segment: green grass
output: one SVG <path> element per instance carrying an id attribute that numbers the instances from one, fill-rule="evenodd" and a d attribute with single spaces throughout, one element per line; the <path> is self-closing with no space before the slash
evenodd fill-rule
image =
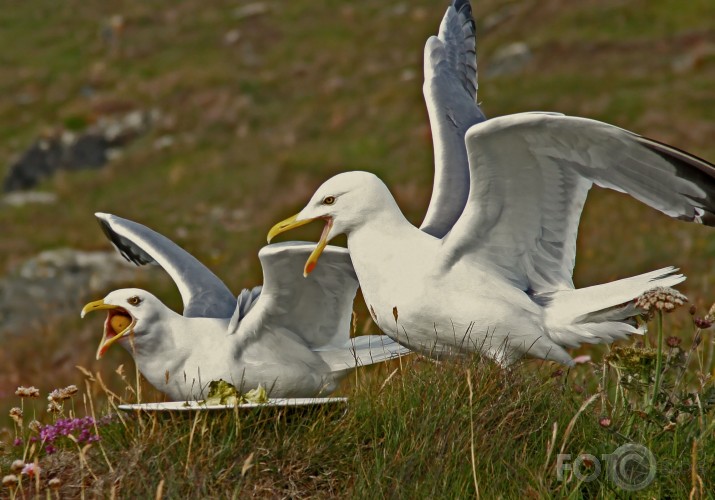
<path id="1" fill-rule="evenodd" d="M 355 373 L 343 385 L 341 393 L 349 397 L 349 405 L 295 409 L 229 410 L 217 413 L 115 414 L 118 399 L 137 400 L 131 376 L 113 376 L 109 382 L 126 386 L 120 399 L 101 387 L 96 375 L 85 372 L 86 393 L 65 404 L 65 415 L 115 415 L 113 423 L 99 428 L 101 441 L 82 447 L 63 437 L 54 442 L 57 452 L 47 455 L 38 443 L 30 444 L 28 428 L 15 427 L 15 433 L 25 438 L 25 446 L 10 447 L 0 456 L 0 470 L 7 472 L 12 461 L 23 456 L 27 463 L 36 458 L 42 470 L 38 488 L 46 491 L 49 479 L 60 478 L 62 496 L 152 497 L 158 491 L 168 498 L 204 497 L 381 498 L 517 498 L 606 498 L 631 496 L 607 473 L 608 456 L 627 445 L 644 445 L 653 455 L 656 464 L 654 481 L 631 495 L 635 498 L 710 498 L 715 485 L 711 472 L 715 466 L 715 446 L 713 442 L 715 390 L 712 380 L 712 346 L 705 342 L 694 347 L 684 344 L 664 349 L 664 373 L 659 391 L 653 396 L 653 348 L 631 345 L 612 350 L 602 363 L 581 364 L 568 373 L 549 363 L 528 362 L 507 371 L 477 358 L 438 364 L 415 356 Z M 44 401 L 24 400 L 25 427 L 34 409 L 45 423 L 53 419 L 43 412 Z M 587 461 L 576 475 L 568 469 L 585 453 L 599 459 L 603 468 L 601 475 Z M 26 477 L 21 487 L 28 496 L 39 489 Z M 593 480 L 579 481 L 592 473 Z"/>
<path id="2" fill-rule="evenodd" d="M 432 149 L 421 91 L 422 50 L 425 39 L 435 32 L 447 2 L 413 1 L 402 15 L 382 0 L 354 2 L 271 2 L 271 14 L 240 21 L 231 16 L 237 2 L 126 2 L 34 0 L 0 8 L 0 45 L 13 48 L 0 53 L 0 165 L 6 165 L 47 128 L 91 122 L 113 104 L 160 109 L 166 119 L 101 172 L 62 173 L 39 186 L 59 194 L 60 206 L 0 207 L 0 273 L 44 249 L 69 246 L 85 249 L 110 249 L 91 214 L 104 210 L 142 222 L 171 237 L 212 268 L 235 291 L 261 281 L 257 253 L 271 224 L 298 210 L 324 178 L 346 169 L 368 169 L 386 180 L 409 219 L 418 224 L 431 193 Z M 39 459 L 46 475 L 62 478 L 63 496 L 109 496 L 113 487 L 121 497 L 154 495 L 161 484 L 167 497 L 247 496 L 465 497 L 475 494 L 474 469 L 480 497 L 628 497 L 608 481 L 557 481 L 555 455 L 565 441 L 564 453 L 609 453 L 630 440 L 648 445 L 662 466 L 654 484 L 635 497 L 687 497 L 696 483 L 691 463 L 712 491 L 713 439 L 697 437 L 713 423 L 711 410 L 664 432 L 666 408 L 649 408 L 644 395 L 631 388 L 627 406 L 612 368 L 606 393 L 586 407 L 566 439 L 566 427 L 603 380 L 601 358 L 609 349 L 587 346 L 576 352 L 590 354 L 599 362 L 552 379 L 553 365 L 528 364 L 507 374 L 479 361 L 436 366 L 422 361 L 407 362 L 381 391 L 379 386 L 397 365 L 362 373 L 341 390 L 352 399 L 347 413 L 227 415 L 198 420 L 138 418 L 102 429 L 102 439 L 113 473 L 96 444 L 86 452 L 95 480 L 70 442 L 57 454 Z M 479 35 L 479 66 L 485 76 L 492 55 L 504 44 L 525 40 L 535 55 L 522 74 L 480 79 L 480 100 L 488 117 L 529 110 L 550 110 L 605 120 L 713 160 L 715 58 L 705 58 L 685 73 L 674 70 L 674 61 L 713 38 L 711 1 L 567 2 L 527 3 L 503 24 Z M 715 240 L 711 230 L 670 220 L 624 196 L 594 189 L 583 213 L 575 280 L 581 287 L 676 264 L 689 276 L 683 288 L 702 313 L 713 300 Z M 100 363 L 93 359 L 100 327 L 96 322 L 39 315 L 39 325 L 3 341 L 0 357 L 0 409 L 5 412 L 18 403 L 12 392 L 19 385 L 37 385 L 43 392 L 82 380 L 75 364 L 100 373 L 110 389 L 131 400 L 115 370 L 122 363 L 131 372 L 131 357 L 117 348 Z M 706 366 L 713 335 L 707 332 L 680 385 L 704 395 L 712 386 L 712 365 Z M 111 51 L 99 37 L 100 28 L 117 12 L 127 20 L 119 51 Z M 680 313 L 667 323 L 688 350 L 694 334 L 688 314 Z M 9 444 L 15 432 L 8 418 L 0 431 L 6 449 L 0 458 L 1 476 L 19 451 Z M 138 283 L 179 309 L 179 294 L 166 282 Z M 479 23 L 507 1 L 487 0 L 473 5 Z M 94 382 L 87 396 L 103 414 L 106 393 Z M 166 134 L 175 137 L 174 147 L 155 151 L 153 141 Z M 376 331 L 359 301 L 356 306 L 366 333 Z M 239 28 L 239 43 L 226 47 L 223 34 Z M 319 227 L 307 227 L 294 237 L 316 240 Z M 78 415 L 89 413 L 80 397 L 74 400 Z M 159 400 L 162 396 L 144 387 L 145 400 Z M 606 413 L 613 425 L 604 429 L 597 422 Z"/>

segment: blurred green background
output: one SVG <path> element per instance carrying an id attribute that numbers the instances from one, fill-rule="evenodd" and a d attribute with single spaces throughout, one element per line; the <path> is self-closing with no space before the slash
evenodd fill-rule
<path id="1" fill-rule="evenodd" d="M 436 32 L 448 2 L 363 0 L 358 2 L 305 0 L 257 2 L 184 0 L 147 2 L 83 0 L 17 2 L 1 0 L 0 17 L 0 174 L 39 137 L 82 128 L 132 110 L 159 110 L 157 122 L 101 170 L 60 172 L 37 187 L 59 195 L 56 204 L 0 205 L 0 277 L 42 250 L 66 247 L 88 250 L 111 249 L 92 217 L 95 211 L 106 211 L 141 222 L 173 239 L 215 271 L 235 293 L 262 280 L 256 254 L 272 224 L 300 209 L 318 185 L 332 174 L 351 169 L 370 170 L 384 179 L 410 220 L 419 224 L 430 199 L 433 161 L 430 131 L 422 95 L 422 50 L 427 37 Z M 606 121 L 715 161 L 715 2 L 708 0 L 484 1 L 472 3 L 478 26 L 479 101 L 488 117 L 530 110 L 549 110 Z M 624 196 L 594 188 L 582 219 L 575 279 L 578 286 L 603 282 L 670 265 L 677 265 L 690 277 L 682 288 L 701 308 L 713 301 L 715 233 L 710 229 L 674 221 Z M 118 348 L 100 363 L 92 359 L 101 334 L 100 319 L 47 319 L 38 313 L 36 325 L 17 335 L 0 340 L 0 399 L 21 383 L 49 389 L 76 380 L 75 364 L 111 373 L 119 363 L 132 363 Z M 149 289 L 177 309 L 182 303 L 169 280 L 131 283 Z M 290 234 L 295 239 L 318 239 L 318 225 Z M 359 331 L 375 329 L 362 314 Z M 507 60 L 517 42 L 521 59 Z"/>

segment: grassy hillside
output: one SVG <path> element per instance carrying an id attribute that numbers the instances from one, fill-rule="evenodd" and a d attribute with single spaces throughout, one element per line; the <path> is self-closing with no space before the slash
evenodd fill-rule
<path id="1" fill-rule="evenodd" d="M 224 278 L 234 292 L 261 281 L 256 255 L 271 225 L 300 208 L 320 182 L 332 174 L 349 169 L 371 170 L 386 180 L 410 220 L 420 222 L 431 192 L 432 154 L 429 127 L 421 95 L 422 51 L 425 39 L 436 31 L 447 3 L 423 0 L 395 4 L 380 0 L 267 2 L 267 12 L 250 15 L 250 3 L 233 1 L 125 2 L 34 0 L 0 7 L 0 173 L 36 138 L 58 127 L 77 129 L 125 109 L 161 110 L 161 122 L 100 172 L 63 172 L 38 187 L 59 194 L 58 205 L 0 206 L 0 275 L 41 250 L 66 246 L 87 249 L 110 249 L 91 214 L 104 210 L 142 222 L 174 239 Z M 550 110 L 604 120 L 710 159 L 715 160 L 715 3 L 636 0 L 512 2 L 486 0 L 473 5 L 479 28 L 480 100 L 488 117 L 529 110 Z M 417 412 L 421 404 L 415 392 L 399 393 L 398 388 L 435 376 L 445 390 L 457 383 L 460 402 L 467 394 L 465 368 L 429 368 L 397 373 L 392 380 L 405 379 L 387 399 L 378 391 L 384 372 L 371 376 L 365 386 L 349 383 L 343 391 L 356 396 L 356 411 L 348 413 L 344 436 L 339 423 L 328 432 L 303 432 L 266 416 L 255 448 L 241 440 L 241 449 L 201 447 L 198 471 L 178 470 L 175 486 L 164 472 L 143 484 L 148 494 L 166 478 L 165 491 L 175 496 L 186 495 L 199 472 L 217 483 L 197 487 L 196 496 L 216 495 L 241 474 L 241 465 L 254 452 L 250 491 L 257 496 L 354 494 L 392 496 L 430 495 L 443 490 L 436 474 L 420 492 L 418 488 L 429 469 L 409 461 L 436 453 L 429 445 L 401 434 L 372 436 L 392 412 Z M 674 264 L 690 277 L 682 288 L 702 312 L 713 300 L 715 236 L 709 229 L 672 221 L 626 197 L 594 189 L 583 215 L 575 280 L 578 285 L 593 284 Z M 537 418 L 522 424 L 537 434 L 499 451 L 487 440 L 477 448 L 489 458 L 478 462 L 478 483 L 489 484 L 480 493 L 569 494 L 556 481 L 545 448 L 557 419 L 560 436 L 589 393 L 598 389 L 599 375 L 571 374 L 561 397 L 538 391 L 548 376 L 529 365 L 516 378 Z M 99 364 L 93 358 L 101 327 L 98 321 L 71 319 L 47 321 L 15 338 L 3 339 L 0 368 L 0 408 L 18 404 L 11 392 L 19 385 L 36 385 L 45 391 L 82 380 L 74 365 L 100 372 L 117 393 L 125 385 L 114 372 L 119 363 L 133 368 L 130 358 L 118 349 Z M 149 469 L 157 473 L 166 465 L 159 450 L 169 443 L 185 447 L 192 422 L 171 431 L 161 421 L 143 456 L 136 446 L 146 428 L 110 434 L 106 439 L 124 470 L 142 470 L 145 455 L 159 456 Z M 438 456 L 450 463 L 455 495 L 474 492 L 464 428 L 469 412 L 450 417 L 446 407 L 433 410 L 449 422 Z M 288 448 L 282 460 L 271 451 L 277 442 L 270 429 L 299 433 L 297 447 L 329 434 L 339 442 L 326 467 L 305 466 Z M 515 41 L 526 42 L 534 56 L 517 74 L 488 77 L 499 49 Z M 610 449 L 594 417 L 573 451 Z M 137 283 L 179 308 L 179 294 L 167 283 Z M 502 386 L 489 407 L 506 420 L 514 394 Z M 523 421 L 517 420 L 500 427 L 489 420 L 483 431 L 504 442 Z M 687 313 L 671 321 L 688 347 L 693 334 Z M 108 475 L 92 486 L 106 492 L 112 481 L 139 487 L 128 478 Z M 290 237 L 317 239 L 319 227 L 308 227 Z M 107 29 L 113 15 L 122 15 L 123 29 L 112 34 Z M 214 452 L 231 467 L 208 470 Z M 75 455 L 67 477 L 85 477 Z M 691 478 L 685 470 L 676 486 L 690 492 Z M 360 330 L 375 331 L 366 314 L 360 314 Z M 487 395 L 495 391 L 487 376 L 479 386 Z M 101 401 L 104 393 L 95 384 L 90 391 Z M 157 147 L 166 136 L 174 140 L 168 148 Z M 598 356 L 604 350 L 584 348 L 581 352 Z M 93 467 L 103 460 L 94 447 Z M 704 336 L 703 348 L 710 348 L 712 336 Z M 588 394 L 572 393 L 574 383 Z M 378 472 L 388 479 L 374 485 Z M 439 406 L 439 397 L 424 399 Z M 425 427 L 423 437 L 436 431 Z"/>

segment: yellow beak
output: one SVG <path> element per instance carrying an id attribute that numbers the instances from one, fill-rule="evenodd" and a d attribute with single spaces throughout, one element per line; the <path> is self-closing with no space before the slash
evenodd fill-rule
<path id="1" fill-rule="evenodd" d="M 327 245 L 329 234 L 333 224 L 332 218 L 325 218 L 326 223 L 318 243 L 306 262 L 304 269 L 304 277 L 307 277 L 314 269 L 320 256 Z M 277 235 L 287 231 L 307 224 L 318 219 L 314 218 L 297 221 L 298 213 L 274 225 L 269 231 L 267 239 L 268 243 Z"/>
<path id="2" fill-rule="evenodd" d="M 85 317 L 87 313 L 99 310 L 120 311 L 122 312 L 114 315 L 110 312 L 105 322 L 104 327 L 103 336 L 97 350 L 96 359 L 101 359 L 109 347 L 118 340 L 128 334 L 137 322 L 132 317 L 130 322 L 127 321 L 128 314 L 120 307 L 106 303 L 102 300 L 87 303 L 83 308 L 81 312 L 81 318 Z M 116 329 L 122 329 L 118 333 Z M 112 333 L 111 337 L 108 332 Z"/>

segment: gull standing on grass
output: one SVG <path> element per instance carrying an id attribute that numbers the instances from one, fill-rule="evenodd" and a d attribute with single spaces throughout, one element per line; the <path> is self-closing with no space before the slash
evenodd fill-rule
<path id="1" fill-rule="evenodd" d="M 326 267 L 307 281 L 299 273 L 313 246 L 307 243 L 289 242 L 263 247 L 258 254 L 263 269 L 264 285 L 242 291 L 236 299 L 223 282 L 195 258 L 167 238 L 140 224 L 109 214 L 97 213 L 97 217 L 104 232 L 124 257 L 137 265 L 158 264 L 169 274 L 179 289 L 184 305 L 183 315 L 172 311 L 149 292 L 133 288 L 113 291 L 101 300 L 87 304 L 82 311 L 82 316 L 94 310 L 107 310 L 104 333 L 96 355 L 99 360 L 113 343 L 119 343 L 131 353 L 140 371 L 151 384 L 174 400 L 205 399 L 209 382 L 223 378 L 243 392 L 263 386 L 271 397 L 310 397 L 328 394 L 336 389 L 338 381 L 355 367 L 380 362 L 407 353 L 406 349 L 383 335 L 372 335 L 349 338 L 353 302 L 358 285 L 347 250 L 336 247 L 325 248 Z"/>
<path id="2" fill-rule="evenodd" d="M 305 264 L 304 276 L 312 272 L 328 240 L 340 234 L 347 234 L 348 247 L 368 309 L 382 331 L 408 348 L 436 357 L 479 350 L 506 365 L 525 355 L 570 364 L 574 363 L 566 349 L 585 343 L 608 343 L 642 331 L 635 318 L 642 313 L 633 300 L 651 288 L 673 286 L 686 279 L 672 267 L 600 285 L 575 290 L 572 279 L 578 224 L 588 191 L 593 184 L 626 193 L 671 217 L 715 226 L 715 165 L 677 149 L 602 122 L 554 113 L 524 113 L 484 120 L 473 100 L 457 116 L 476 121 L 461 138 L 460 122 L 442 103 L 463 98 L 459 86 L 455 95 L 440 95 L 439 72 L 450 60 L 468 73 L 472 65 L 445 56 L 441 45 L 459 23 L 450 24 L 450 19 L 465 19 L 465 2 L 457 2 L 449 9 L 440 29 L 440 38 L 430 38 L 425 51 L 425 94 L 435 135 L 435 185 L 431 204 L 442 216 L 428 215 L 421 232 L 406 220 L 383 181 L 367 172 L 344 172 L 324 182 L 301 212 L 273 226 L 267 238 L 320 218 L 326 224 L 319 243 Z M 460 175 L 468 187 L 466 197 L 459 193 Z M 460 170 L 460 159 L 463 152 L 469 168 Z M 450 193 L 455 193 L 454 203 L 450 205 Z"/>

